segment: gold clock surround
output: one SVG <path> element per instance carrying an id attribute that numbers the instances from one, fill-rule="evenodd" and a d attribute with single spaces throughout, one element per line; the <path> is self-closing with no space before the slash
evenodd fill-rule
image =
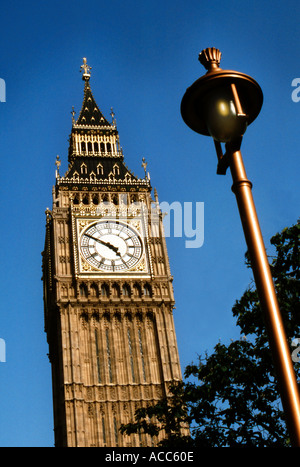
<path id="1" fill-rule="evenodd" d="M 126 218 L 104 217 L 78 217 L 74 216 L 73 224 L 75 268 L 77 276 L 99 276 L 106 275 L 116 277 L 124 275 L 129 276 L 133 276 L 142 274 L 150 276 L 150 263 L 147 237 L 142 218 L 134 218 L 130 219 Z M 104 242 L 107 242 L 110 246 L 105 247 Z M 111 240 L 108 239 L 111 234 Z"/>

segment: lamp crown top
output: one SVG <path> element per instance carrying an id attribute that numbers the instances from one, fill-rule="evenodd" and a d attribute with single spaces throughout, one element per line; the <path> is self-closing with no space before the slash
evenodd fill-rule
<path id="1" fill-rule="evenodd" d="M 211 48 L 207 48 L 203 50 L 202 51 L 199 55 L 199 60 L 202 65 L 209 71 L 207 72 L 212 71 L 218 69 L 221 59 L 221 52 L 217 49 L 213 47 Z"/>

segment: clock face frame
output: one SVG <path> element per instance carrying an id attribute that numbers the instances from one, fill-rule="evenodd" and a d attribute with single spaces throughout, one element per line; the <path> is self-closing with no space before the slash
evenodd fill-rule
<path id="1" fill-rule="evenodd" d="M 94 270 L 105 273 L 122 273 L 136 267 L 140 261 L 143 255 L 143 243 L 139 234 L 133 227 L 121 221 L 105 220 L 96 220 L 84 227 L 80 234 L 79 241 L 79 251 L 81 256 Z"/>

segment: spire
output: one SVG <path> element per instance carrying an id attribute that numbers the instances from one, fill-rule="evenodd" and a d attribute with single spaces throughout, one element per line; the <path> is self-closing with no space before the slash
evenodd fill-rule
<path id="1" fill-rule="evenodd" d="M 84 93 L 84 97 L 82 107 L 77 121 L 73 120 L 76 125 L 91 126 L 111 126 L 110 124 L 103 115 L 98 106 L 95 100 L 91 90 L 90 83 L 89 84 L 91 74 L 90 73 L 91 67 L 87 63 L 86 58 L 83 58 L 83 66 L 82 64 L 80 72 L 83 71 L 82 79 L 85 81 Z"/>
<path id="2" fill-rule="evenodd" d="M 141 186 L 144 189 L 150 189 L 150 177 L 146 173 L 147 162 L 143 160 L 145 175 L 145 179 L 140 179 L 132 173 L 124 163 L 124 158 L 122 150 L 119 143 L 119 136 L 116 124 L 115 114 L 112 108 L 110 114 L 112 121 L 110 122 L 104 117 L 97 104 L 93 95 L 90 84 L 90 72 L 91 68 L 88 64 L 85 57 L 79 71 L 83 71 L 82 77 L 84 82 L 84 93 L 82 106 L 78 118 L 75 118 L 76 111 L 72 107 L 72 127 L 69 142 L 69 147 L 68 156 L 69 166 L 65 175 L 61 176 L 59 172 L 59 166 L 60 162 L 59 157 L 56 162 L 57 167 L 56 176 L 56 181 L 57 185 L 66 184 L 77 184 L 89 186 L 100 185 L 116 186 L 124 188 L 136 188 Z"/>

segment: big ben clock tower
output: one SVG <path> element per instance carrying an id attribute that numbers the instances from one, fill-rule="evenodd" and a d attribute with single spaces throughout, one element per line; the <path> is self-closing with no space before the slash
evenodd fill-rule
<path id="1" fill-rule="evenodd" d="M 52 368 L 55 445 L 59 447 L 125 446 L 155 446 L 160 438 L 151 439 L 149 435 L 122 435 L 119 431 L 120 424 L 133 420 L 136 408 L 154 404 L 167 394 L 168 382 L 181 379 L 181 374 L 172 312 L 174 305 L 172 282 L 160 210 L 156 191 L 152 200 L 152 189 L 144 160 L 145 178 L 138 178 L 125 166 L 113 112 L 111 123 L 106 119 L 97 105 L 90 88 L 90 68 L 84 59 L 83 65 L 84 95 L 82 108 L 76 121 L 74 111 L 68 156 L 69 166 L 64 177 L 59 172 L 60 162 L 57 158 L 56 182 L 53 191 L 53 207 L 46 210 L 46 235 L 43 256 L 43 271 L 45 318 L 45 328 L 49 345 L 49 357 Z"/>

